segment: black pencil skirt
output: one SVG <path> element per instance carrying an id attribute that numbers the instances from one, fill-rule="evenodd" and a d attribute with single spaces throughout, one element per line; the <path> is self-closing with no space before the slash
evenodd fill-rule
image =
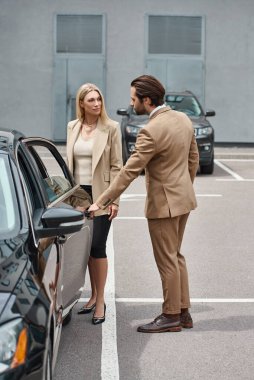
<path id="1" fill-rule="evenodd" d="M 107 257 L 106 252 L 106 244 L 109 231 L 111 225 L 111 221 L 109 219 L 109 215 L 102 215 L 94 218 L 93 229 L 93 235 L 90 256 L 94 258 L 105 258 Z M 92 186 L 86 185 L 81 185 L 81 186 L 91 197 L 92 199 Z"/>

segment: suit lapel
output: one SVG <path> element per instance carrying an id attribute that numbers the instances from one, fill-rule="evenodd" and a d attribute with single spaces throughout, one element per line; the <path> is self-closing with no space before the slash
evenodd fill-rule
<path id="1" fill-rule="evenodd" d="M 98 163 L 102 155 L 108 140 L 109 128 L 105 128 L 100 119 L 98 121 L 96 136 L 94 141 L 92 159 L 92 176 Z"/>
<path id="2" fill-rule="evenodd" d="M 67 155 L 68 160 L 69 168 L 72 173 L 74 172 L 74 166 L 73 162 L 74 156 L 74 145 L 78 137 L 80 130 L 81 126 L 81 122 L 79 120 L 73 127 L 69 139 L 69 141 Z"/>

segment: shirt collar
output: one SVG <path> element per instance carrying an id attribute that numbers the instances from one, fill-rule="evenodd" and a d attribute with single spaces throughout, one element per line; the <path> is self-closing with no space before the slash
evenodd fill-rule
<path id="1" fill-rule="evenodd" d="M 149 115 L 149 117 L 150 119 L 152 115 L 157 111 L 162 108 L 163 108 L 167 106 L 164 104 L 159 106 L 158 106 L 154 109 L 153 110 Z"/>

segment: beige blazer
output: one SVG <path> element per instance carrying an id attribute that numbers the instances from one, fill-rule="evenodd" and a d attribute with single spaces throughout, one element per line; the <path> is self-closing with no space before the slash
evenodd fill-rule
<path id="1" fill-rule="evenodd" d="M 173 217 L 185 214 L 189 212 L 197 206 L 193 185 L 194 178 L 198 169 L 199 161 L 199 155 L 193 128 L 192 123 L 188 117 L 182 112 L 173 111 L 170 107 L 166 107 L 160 109 L 153 114 L 147 125 L 142 128 L 137 137 L 135 150 L 112 184 L 95 202 L 102 208 L 106 207 L 127 188 L 130 183 L 146 168 L 146 182 L 147 194 L 145 210 L 145 214 L 147 218 L 151 219 Z"/>
<path id="2" fill-rule="evenodd" d="M 122 152 L 120 132 L 120 128 L 118 123 L 112 120 L 107 121 L 107 125 L 103 125 L 101 120 L 99 118 L 97 126 L 97 134 L 93 145 L 92 162 L 92 194 L 95 201 L 109 186 L 120 170 L 122 166 Z M 73 155 L 74 149 L 74 145 L 79 135 L 81 127 L 81 122 L 78 120 L 73 120 L 68 123 L 67 130 L 67 164 L 72 174 L 74 174 L 74 159 Z M 106 214 L 109 210 L 105 209 L 97 211 L 96 216 Z M 117 198 L 114 203 L 118 204 L 119 200 Z"/>

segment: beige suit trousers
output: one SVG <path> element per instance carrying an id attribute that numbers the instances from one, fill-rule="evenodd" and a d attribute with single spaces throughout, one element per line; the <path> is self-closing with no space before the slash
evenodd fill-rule
<path id="1" fill-rule="evenodd" d="M 148 223 L 153 249 L 155 260 L 161 277 L 163 292 L 163 296 L 164 300 L 162 308 L 162 313 L 173 314 L 177 314 L 181 312 L 181 308 L 189 308 L 190 306 L 189 288 L 188 281 L 188 275 L 184 256 L 180 252 L 181 245 L 186 224 L 189 214 L 190 213 L 172 218 L 152 219 L 148 219 Z"/>

